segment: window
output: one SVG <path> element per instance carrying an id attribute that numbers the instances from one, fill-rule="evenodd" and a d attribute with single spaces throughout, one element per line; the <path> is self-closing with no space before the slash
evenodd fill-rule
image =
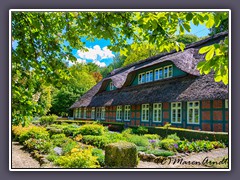
<path id="1" fill-rule="evenodd" d="M 105 107 L 102 107 L 101 110 L 101 120 L 104 120 L 105 118 Z"/>
<path id="2" fill-rule="evenodd" d="M 141 84 L 145 82 L 145 73 L 142 73 L 138 75 L 138 84 Z"/>
<path id="3" fill-rule="evenodd" d="M 150 71 L 146 72 L 146 82 L 150 82 L 153 81 L 153 71 Z"/>
<path id="4" fill-rule="evenodd" d="M 117 106 L 116 116 L 116 120 L 121 120 L 122 118 L 122 106 Z"/>
<path id="5" fill-rule="evenodd" d="M 172 77 L 173 72 L 172 67 L 172 65 L 168 65 L 170 66 L 165 66 L 164 69 L 164 78 L 167 78 Z"/>
<path id="6" fill-rule="evenodd" d="M 86 108 L 84 108 L 83 117 L 85 120 L 86 118 Z"/>
<path id="7" fill-rule="evenodd" d="M 96 108 L 96 118 L 98 121 L 101 117 L 101 107 L 97 107 L 99 108 Z"/>
<path id="8" fill-rule="evenodd" d="M 91 119 L 95 119 L 95 109 L 96 108 L 92 107 L 91 114 Z"/>
<path id="9" fill-rule="evenodd" d="M 110 90 L 114 90 L 114 87 L 113 82 L 110 82 L 109 87 L 110 85 Z"/>
<path id="10" fill-rule="evenodd" d="M 124 120 L 126 121 L 130 121 L 130 105 L 125 105 L 124 110 Z"/>
<path id="11" fill-rule="evenodd" d="M 76 117 L 81 118 L 81 108 L 79 108 L 78 111 L 78 116 Z"/>
<path id="12" fill-rule="evenodd" d="M 181 123 L 182 119 L 181 121 L 182 117 L 181 115 L 182 113 L 181 106 L 181 102 L 175 102 L 171 103 L 171 122 L 174 123 Z"/>
<path id="13" fill-rule="evenodd" d="M 187 103 L 188 107 L 187 105 L 188 111 L 187 120 L 188 124 L 199 124 L 199 102 L 197 101 L 192 101 L 194 102 L 189 102 Z"/>
<path id="14" fill-rule="evenodd" d="M 149 121 L 149 104 L 142 104 L 142 121 Z"/>
<path id="15" fill-rule="evenodd" d="M 228 103 L 228 99 L 226 99 L 225 102 L 225 108 L 229 108 Z"/>
<path id="16" fill-rule="evenodd" d="M 159 80 L 163 78 L 163 72 L 162 68 L 158 68 L 160 69 L 156 69 L 155 72 L 155 79 L 153 80 Z"/>
<path id="17" fill-rule="evenodd" d="M 162 104 L 160 103 L 154 103 L 153 106 L 153 122 L 161 122 L 162 118 Z"/>
<path id="18" fill-rule="evenodd" d="M 75 115 L 74 115 L 76 119 L 78 116 L 78 108 L 76 108 L 75 111 Z"/>

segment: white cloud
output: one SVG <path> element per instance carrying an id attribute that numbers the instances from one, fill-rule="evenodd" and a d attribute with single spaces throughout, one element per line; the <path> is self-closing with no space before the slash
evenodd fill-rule
<path id="1" fill-rule="evenodd" d="M 77 58 L 77 62 L 79 63 L 86 64 L 87 63 L 85 59 L 81 59 Z"/>
<path id="2" fill-rule="evenodd" d="M 108 46 L 106 46 L 102 48 L 98 45 L 96 45 L 92 48 L 86 48 L 89 50 L 86 52 L 79 50 L 78 49 L 77 53 L 81 60 L 85 60 L 86 62 L 86 58 L 88 60 L 92 60 L 93 62 L 94 63 L 101 67 L 105 67 L 107 65 L 103 62 L 99 62 L 104 59 L 113 58 L 115 55 L 106 47 Z"/>

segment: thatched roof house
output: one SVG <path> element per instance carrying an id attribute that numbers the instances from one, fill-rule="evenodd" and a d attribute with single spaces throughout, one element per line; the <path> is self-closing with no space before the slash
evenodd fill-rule
<path id="1" fill-rule="evenodd" d="M 173 51 L 169 53 L 163 53 L 112 71 L 109 75 L 92 88 L 69 108 L 74 110 L 75 118 L 85 118 L 100 119 L 108 121 L 118 121 L 133 125 L 143 125 L 160 126 L 167 122 L 169 122 L 178 127 L 184 127 L 189 128 L 222 131 L 226 131 L 228 125 L 226 122 L 228 119 L 225 114 L 228 113 L 228 109 L 224 108 L 225 102 L 228 98 L 228 87 L 222 83 L 216 83 L 214 80 L 214 74 L 204 75 L 200 75 L 196 67 L 198 63 L 204 59 L 204 55 L 198 54 L 198 50 L 204 46 L 219 42 L 227 36 L 229 32 L 223 32 L 203 40 L 187 45 L 184 51 Z M 189 102 L 199 102 L 198 112 L 190 116 L 191 112 L 196 110 L 188 111 Z M 219 111 L 220 103 L 223 111 L 220 115 L 216 115 L 215 109 Z M 155 111 L 159 113 L 157 122 L 153 114 Z M 177 101 L 181 107 L 179 112 L 175 107 Z M 193 115 L 197 115 L 198 120 L 191 119 Z M 125 108 L 129 117 L 125 118 Z M 219 119 L 215 121 L 219 124 L 214 126 L 214 119 Z M 206 115 L 210 122 L 205 122 Z M 208 107 L 206 111 L 204 109 L 204 104 Z M 160 104 L 158 108 L 155 107 L 156 104 Z M 202 127 L 204 123 L 207 127 Z M 140 114 L 136 115 L 139 111 Z M 144 106 L 147 104 L 147 108 Z M 217 118 L 213 115 L 215 114 Z"/>

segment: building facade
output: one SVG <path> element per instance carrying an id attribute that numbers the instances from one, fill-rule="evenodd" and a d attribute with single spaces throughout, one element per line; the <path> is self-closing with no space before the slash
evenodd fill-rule
<path id="1" fill-rule="evenodd" d="M 226 37 L 229 33 L 225 32 L 187 46 L 184 51 L 165 53 L 152 57 L 113 71 L 105 78 L 92 88 L 70 107 L 73 112 L 75 119 L 87 119 L 111 122 L 121 122 L 127 125 L 140 126 L 162 126 L 168 122 L 175 127 L 209 131 L 224 132 L 228 132 L 228 87 L 222 83 L 216 83 L 214 80 L 214 72 L 207 75 L 200 75 L 196 67 L 198 62 L 204 60 L 204 55 L 198 54 L 199 49 L 203 46 L 209 45 L 218 42 Z"/>

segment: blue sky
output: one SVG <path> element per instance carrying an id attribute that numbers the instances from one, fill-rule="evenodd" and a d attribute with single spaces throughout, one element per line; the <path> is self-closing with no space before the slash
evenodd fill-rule
<path id="1" fill-rule="evenodd" d="M 114 53 L 107 49 L 107 46 L 110 45 L 110 41 L 108 40 L 97 40 L 97 39 L 93 42 L 87 41 L 86 39 L 82 38 L 83 41 L 86 42 L 86 46 L 89 50 L 89 52 L 85 52 L 79 51 L 75 49 L 72 51 L 74 55 L 78 60 L 78 62 L 83 63 L 93 62 L 102 67 L 107 66 L 112 62 L 114 55 Z M 191 23 L 191 33 L 185 32 L 187 34 L 194 34 L 199 37 L 207 36 L 209 32 L 209 31 L 205 26 L 201 25 L 195 26 L 195 25 Z"/>

